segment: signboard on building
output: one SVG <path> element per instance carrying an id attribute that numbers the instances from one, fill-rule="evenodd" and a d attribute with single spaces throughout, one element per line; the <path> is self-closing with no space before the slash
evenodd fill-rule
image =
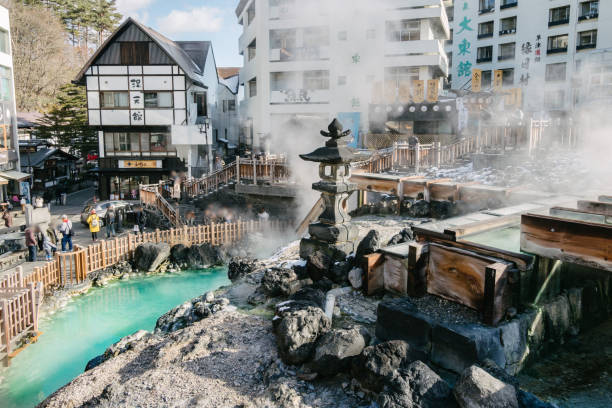
<path id="1" fill-rule="evenodd" d="M 480 69 L 473 69 L 472 72 L 472 91 L 475 92 L 481 92 L 482 86 L 482 70 Z"/>
<path id="2" fill-rule="evenodd" d="M 149 169 L 162 168 L 162 160 L 118 160 L 118 167 L 121 169 Z"/>
<path id="3" fill-rule="evenodd" d="M 501 70 L 494 70 L 493 89 L 496 92 L 501 90 L 503 85 L 503 71 Z"/>
<path id="4" fill-rule="evenodd" d="M 413 92 L 414 90 L 413 101 L 416 103 L 420 103 L 424 102 L 425 96 L 425 85 L 423 80 L 414 80 L 413 83 Z"/>
<path id="5" fill-rule="evenodd" d="M 353 141 L 349 143 L 349 146 L 355 148 L 361 147 L 362 145 L 360 138 L 359 130 L 360 126 L 360 112 L 342 112 L 338 114 L 338 119 L 342 125 L 345 130 L 350 128 Z"/>
<path id="6" fill-rule="evenodd" d="M 437 79 L 431 79 L 427 81 L 427 101 L 431 103 L 434 103 L 438 101 L 439 89 L 439 80 Z"/>

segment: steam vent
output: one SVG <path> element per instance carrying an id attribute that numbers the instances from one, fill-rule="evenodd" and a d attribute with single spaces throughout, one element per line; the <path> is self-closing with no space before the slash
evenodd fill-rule
<path id="1" fill-rule="evenodd" d="M 322 136 L 330 138 L 325 145 L 308 154 L 300 155 L 303 160 L 320 163 L 319 168 L 319 175 L 322 180 L 313 184 L 313 189 L 321 192 L 324 209 L 317 222 L 310 225 L 309 230 L 310 238 L 303 238 L 300 245 L 300 256 L 305 259 L 313 252 L 319 250 L 325 252 L 334 259 L 343 259 L 355 250 L 355 241 L 358 235 L 358 230 L 356 226 L 350 223 L 351 219 L 347 211 L 347 202 L 352 192 L 356 190 L 358 186 L 348 181 L 351 175 L 350 168 L 350 163 L 359 160 L 347 145 L 348 141 L 346 137 L 352 134 L 350 130 L 344 131 L 340 122 L 335 118 L 328 127 L 328 132 L 321 131 Z"/>

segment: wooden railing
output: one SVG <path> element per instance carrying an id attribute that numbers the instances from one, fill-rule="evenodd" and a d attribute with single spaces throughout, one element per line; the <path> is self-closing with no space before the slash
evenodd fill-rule
<path id="1" fill-rule="evenodd" d="M 161 184 L 143 185 L 140 186 L 140 199 L 141 203 L 149 207 L 155 208 L 162 212 L 163 215 L 176 227 L 182 225 L 182 223 L 178 210 L 167 201 L 163 196 L 164 184 L 160 183 Z"/>

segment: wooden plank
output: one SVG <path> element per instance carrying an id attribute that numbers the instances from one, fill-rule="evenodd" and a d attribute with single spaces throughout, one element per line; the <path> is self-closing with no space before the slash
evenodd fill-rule
<path id="1" fill-rule="evenodd" d="M 518 225 L 520 222 L 520 215 L 510 215 L 508 216 L 498 217 L 488 220 L 480 221 L 446 229 L 444 230 L 444 234 L 452 237 L 454 241 L 469 235 L 476 234 L 513 225 Z"/>
<path id="2" fill-rule="evenodd" d="M 497 325 L 504 317 L 508 308 L 512 306 L 512 292 L 510 288 L 508 280 L 510 265 L 506 263 L 498 263 L 500 262 L 489 265 L 485 269 L 485 286 L 484 295 L 483 318 L 484 323 L 490 325 Z"/>
<path id="3" fill-rule="evenodd" d="M 302 236 L 306 231 L 311 223 L 315 222 L 323 212 L 325 207 L 324 206 L 323 198 L 320 197 L 301 223 L 297 226 L 296 233 L 298 236 Z"/>
<path id="4" fill-rule="evenodd" d="M 580 200 L 577 204 L 578 210 L 585 211 L 589 212 L 602 214 L 608 216 L 612 216 L 612 203 L 608 203 L 602 202 Z"/>
<path id="5" fill-rule="evenodd" d="M 385 258 L 384 254 L 378 253 L 374 253 L 364 257 L 363 265 L 362 267 L 365 273 L 365 291 L 367 295 L 372 295 L 383 290 L 384 288 L 384 262 Z"/>
<path id="6" fill-rule="evenodd" d="M 561 207 L 554 207 L 549 209 L 549 215 L 556 217 L 588 222 L 594 223 L 607 224 L 612 224 L 612 216 L 608 216 L 599 213 L 569 208 Z"/>
<path id="7" fill-rule="evenodd" d="M 383 270 L 383 284 L 385 290 L 396 294 L 403 295 L 407 295 L 408 277 L 408 262 L 406 258 L 397 257 L 387 254 L 385 258 Z"/>
<path id="8" fill-rule="evenodd" d="M 612 272 L 612 225 L 605 225 L 565 219 L 555 217 L 531 214 L 524 214 L 521 220 L 521 250 L 525 252 L 530 253 L 544 257 L 582 265 L 593 268 L 606 270 Z"/>
<path id="9" fill-rule="evenodd" d="M 429 244 L 429 262 L 427 274 L 427 289 L 428 293 L 462 304 L 476 310 L 482 311 L 484 305 L 485 281 L 485 271 L 487 266 L 503 261 L 472 252 L 454 248 L 446 247 L 436 244 Z"/>
<path id="10" fill-rule="evenodd" d="M 425 295 L 427 291 L 427 272 L 429 249 L 429 244 L 416 243 L 410 243 L 408 249 L 408 295 L 413 296 L 420 297 Z"/>

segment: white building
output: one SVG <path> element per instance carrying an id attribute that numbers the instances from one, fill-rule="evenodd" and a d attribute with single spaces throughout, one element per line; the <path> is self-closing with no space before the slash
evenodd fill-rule
<path id="1" fill-rule="evenodd" d="M 29 175 L 20 172 L 19 153 L 17 130 L 17 123 L 14 80 L 10 28 L 9 12 L 7 8 L 0 6 L 0 201 L 4 201 L 10 194 L 18 194 L 22 193 L 26 195 L 30 192 L 18 183 L 21 181 L 29 179 Z"/>
<path id="2" fill-rule="evenodd" d="M 548 115 L 562 117 L 572 110 L 590 83 L 590 71 L 584 71 L 580 68 L 587 61 L 598 60 L 592 56 L 612 47 L 612 1 L 554 0 L 455 0 L 454 5 L 452 56 L 452 89 L 471 89 L 471 69 L 476 68 L 483 70 L 483 89 L 490 89 L 494 70 L 503 70 L 503 87 L 523 89 L 523 109 L 528 112 L 544 112 Z"/>
<path id="3" fill-rule="evenodd" d="M 450 35 L 444 3 L 440 0 L 383 0 L 374 2 L 361 0 L 241 0 L 236 10 L 239 22 L 243 27 L 243 33 L 239 40 L 240 53 L 244 56 L 244 64 L 240 78 L 246 92 L 242 108 L 245 138 L 253 141 L 254 149 L 271 147 L 263 144 L 270 134 L 275 142 L 287 123 L 309 123 L 314 127 L 323 128 L 332 117 L 336 116 L 355 132 L 368 130 L 370 103 L 390 103 L 411 97 L 413 80 L 443 79 L 448 73 L 448 63 L 443 43 Z"/>
<path id="4" fill-rule="evenodd" d="M 224 116 L 220 111 L 218 98 L 224 87 L 220 85 L 211 42 L 205 41 L 175 42 L 132 19 L 127 19 L 96 52 L 78 75 L 77 82 L 87 86 L 89 124 L 98 130 L 100 159 L 100 193 L 103 198 L 112 195 L 128 198 L 134 196 L 140 184 L 154 183 L 168 177 L 174 172 L 203 173 L 213 161 L 219 127 L 226 124 Z M 224 101 L 233 97 L 223 94 Z"/>

